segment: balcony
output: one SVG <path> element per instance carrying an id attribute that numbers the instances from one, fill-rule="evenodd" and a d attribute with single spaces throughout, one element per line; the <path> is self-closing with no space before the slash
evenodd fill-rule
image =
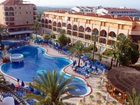
<path id="1" fill-rule="evenodd" d="M 48 29 L 52 29 L 52 26 L 50 25 L 48 25 Z"/>
<path id="2" fill-rule="evenodd" d="M 106 44 L 106 39 L 104 38 L 100 38 L 99 41 L 100 43 L 105 44 Z"/>
<path id="3" fill-rule="evenodd" d="M 45 25 L 45 28 L 48 28 L 48 25 Z"/>
<path id="4" fill-rule="evenodd" d="M 14 12 L 5 12 L 5 16 L 14 16 Z"/>
<path id="5" fill-rule="evenodd" d="M 5 7 L 4 10 L 7 11 L 14 11 L 14 8 L 12 7 Z"/>
<path id="6" fill-rule="evenodd" d="M 73 32 L 72 36 L 73 34 L 73 36 L 77 36 L 77 32 Z"/>
<path id="7" fill-rule="evenodd" d="M 5 20 L 7 22 L 11 22 L 15 21 L 14 17 L 6 17 Z"/>
<path id="8" fill-rule="evenodd" d="M 67 34 L 70 35 L 71 35 L 71 31 L 69 30 L 67 30 Z"/>
<path id="9" fill-rule="evenodd" d="M 108 45 L 113 46 L 115 43 L 116 42 L 112 40 L 108 40 L 107 43 Z"/>
<path id="10" fill-rule="evenodd" d="M 84 34 L 80 33 L 79 33 L 78 37 L 83 38 L 84 38 Z"/>
<path id="11" fill-rule="evenodd" d="M 53 31 L 56 31 L 56 29 L 57 28 L 53 27 Z"/>
<path id="12" fill-rule="evenodd" d="M 86 34 L 85 37 L 85 39 L 90 40 L 91 40 L 91 36 Z"/>

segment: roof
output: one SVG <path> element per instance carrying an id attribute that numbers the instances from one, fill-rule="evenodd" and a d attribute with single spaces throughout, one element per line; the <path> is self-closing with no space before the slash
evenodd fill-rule
<path id="1" fill-rule="evenodd" d="M 83 6 L 76 6 L 76 8 L 82 9 L 86 9 L 91 10 L 95 9 L 96 7 Z"/>
<path id="2" fill-rule="evenodd" d="M 87 16 L 94 17 L 104 18 L 111 19 L 115 19 L 127 21 L 138 21 L 140 20 L 136 20 L 131 17 L 127 16 L 114 16 L 109 14 L 105 15 L 100 15 L 93 13 L 87 13 L 85 14 L 80 12 L 78 13 L 70 13 L 68 14 L 75 15 Z M 69 12 L 63 11 L 50 11 L 48 12 L 61 13 L 67 13 Z"/>
<path id="3" fill-rule="evenodd" d="M 110 11 L 119 11 L 117 12 L 122 11 L 133 12 L 137 12 L 138 10 L 137 9 L 129 8 L 102 8 L 107 10 Z"/>
<path id="4" fill-rule="evenodd" d="M 22 4 L 24 2 L 21 0 L 6 0 L 0 4 L 7 5 L 13 5 L 18 4 Z"/>
<path id="5" fill-rule="evenodd" d="M 119 68 L 114 68 L 108 72 L 108 73 L 107 77 L 111 84 L 115 86 L 115 87 L 123 92 L 127 92 L 131 93 L 133 88 L 135 88 L 138 94 L 140 94 L 140 71 L 138 71 L 132 68 L 125 67 L 121 67 L 118 69 Z"/>
<path id="6" fill-rule="evenodd" d="M 33 4 L 27 3 L 27 4 L 23 2 L 25 1 L 21 0 L 5 0 L 4 2 L 0 3 L 0 4 L 5 5 L 35 5 Z"/>

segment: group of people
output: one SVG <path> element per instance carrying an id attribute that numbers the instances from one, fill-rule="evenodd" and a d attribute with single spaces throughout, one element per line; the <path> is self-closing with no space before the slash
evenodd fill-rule
<path id="1" fill-rule="evenodd" d="M 19 79 L 17 79 L 17 84 L 15 86 L 16 89 L 18 89 L 25 86 L 25 84 L 22 80 L 21 83 Z M 13 83 L 13 85 L 14 85 L 14 84 Z"/>

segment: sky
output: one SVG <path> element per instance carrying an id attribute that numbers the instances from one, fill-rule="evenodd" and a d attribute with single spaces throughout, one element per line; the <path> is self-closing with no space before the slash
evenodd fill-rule
<path id="1" fill-rule="evenodd" d="M 37 5 L 40 6 L 56 7 L 66 7 L 81 6 L 98 6 L 100 5 L 108 7 L 123 7 L 136 8 L 140 9 L 140 0 L 25 0 L 23 1 L 28 1 Z M 3 1 L 5 0 L 0 0 L 0 2 Z"/>

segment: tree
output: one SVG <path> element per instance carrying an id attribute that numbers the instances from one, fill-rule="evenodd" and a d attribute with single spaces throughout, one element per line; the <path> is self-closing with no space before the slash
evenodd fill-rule
<path id="1" fill-rule="evenodd" d="M 50 35 L 48 35 L 44 34 L 43 37 L 44 40 L 48 40 L 51 39 Z"/>
<path id="2" fill-rule="evenodd" d="M 115 45 L 113 51 L 114 58 L 118 61 L 116 62 L 120 62 L 118 63 L 125 66 L 136 63 L 139 57 L 139 53 L 137 45 L 133 43 L 130 39 L 125 37 L 120 37 L 122 38 L 118 38 L 118 40 Z"/>
<path id="3" fill-rule="evenodd" d="M 71 85 L 71 83 L 73 79 L 73 77 L 68 78 L 64 78 L 64 74 L 59 74 L 55 71 L 52 72 L 43 72 L 43 73 L 38 75 L 37 79 L 35 79 L 33 84 L 31 84 L 31 87 L 38 90 L 41 94 L 40 95 L 30 94 L 27 95 L 27 99 L 35 99 L 37 100 L 37 104 L 40 105 L 61 105 L 65 104 L 63 102 L 64 99 L 68 99 L 74 96 L 70 95 L 71 94 L 65 94 L 68 92 L 75 89 L 75 87 Z"/>
<path id="4" fill-rule="evenodd" d="M 96 41 L 98 40 L 98 36 L 97 36 L 99 33 L 99 31 L 95 29 L 92 33 L 92 40 L 94 41 L 93 48 L 93 60 L 94 60 L 96 48 Z"/>
<path id="5" fill-rule="evenodd" d="M 55 33 L 54 35 L 53 33 L 49 36 L 53 39 L 56 39 Z"/>
<path id="6" fill-rule="evenodd" d="M 132 89 L 132 93 L 128 93 L 128 101 L 129 105 L 140 105 L 140 95 L 138 94 L 137 93 L 135 89 Z"/>
<path id="7" fill-rule="evenodd" d="M 35 20 L 34 23 L 33 28 L 34 32 L 36 35 L 36 40 L 37 38 L 37 34 L 40 28 L 40 21 L 41 15 L 38 15 Z"/>
<path id="8" fill-rule="evenodd" d="M 0 39 L 1 49 L 3 50 L 4 49 L 4 45 L 2 43 L 2 36 L 4 35 L 8 35 L 8 33 L 6 27 L 7 26 L 1 25 L 0 26 Z"/>
<path id="9" fill-rule="evenodd" d="M 17 100 L 17 102 L 23 105 L 26 105 L 26 102 L 21 98 L 15 94 L 14 89 L 13 91 L 10 87 L 10 84 L 7 82 L 2 74 L 0 74 L 0 94 L 6 93 L 10 93 L 15 100 Z"/>
<path id="10" fill-rule="evenodd" d="M 63 47 L 67 45 L 71 42 L 70 39 L 63 34 L 62 33 L 58 39 L 59 44 Z"/>
<path id="11" fill-rule="evenodd" d="M 82 42 L 81 41 L 77 41 L 73 47 L 72 46 L 71 50 L 73 54 L 78 56 L 79 60 L 78 58 L 78 66 L 80 66 L 81 55 L 86 51 L 88 50 L 85 50 L 85 48 Z"/>

